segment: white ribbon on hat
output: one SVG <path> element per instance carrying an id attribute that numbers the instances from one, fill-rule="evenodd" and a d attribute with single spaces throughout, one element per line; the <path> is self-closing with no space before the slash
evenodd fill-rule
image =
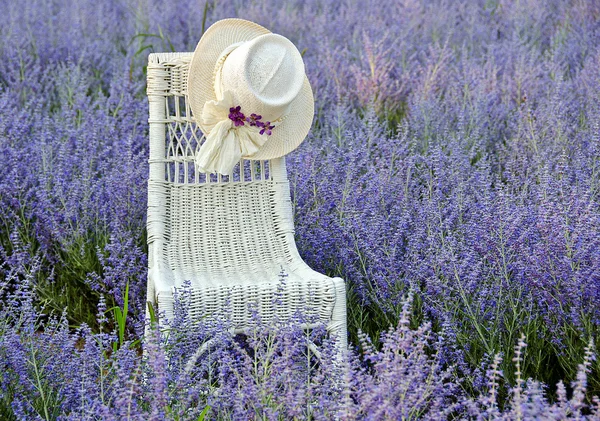
<path id="1" fill-rule="evenodd" d="M 207 101 L 204 105 L 201 117 L 205 128 L 208 133 L 205 141 L 198 151 L 196 158 L 196 166 L 199 171 L 207 173 L 217 172 L 224 175 L 231 175 L 234 167 L 240 160 L 242 156 L 250 156 L 258 151 L 261 146 L 265 143 L 268 137 L 259 134 L 260 128 L 248 125 L 238 126 L 229 118 L 230 109 L 235 107 L 233 94 L 229 91 L 221 92 L 221 73 L 224 61 L 230 53 L 242 43 L 242 42 L 230 45 L 221 55 L 215 66 L 214 79 L 214 86 L 216 97 L 221 99 L 217 101 Z"/>
<path id="2" fill-rule="evenodd" d="M 235 126 L 234 121 L 228 118 L 230 108 L 235 107 L 233 103 L 233 96 L 230 91 L 226 91 L 222 99 L 218 101 L 209 101 L 205 103 L 202 114 L 203 123 L 209 133 L 208 134 L 196 157 L 196 165 L 199 171 L 210 173 L 217 172 L 224 175 L 231 175 L 234 167 L 240 160 L 242 156 L 250 156 L 258 151 L 261 146 L 266 142 L 267 136 L 260 135 L 257 128 L 246 124 L 242 126 Z"/>

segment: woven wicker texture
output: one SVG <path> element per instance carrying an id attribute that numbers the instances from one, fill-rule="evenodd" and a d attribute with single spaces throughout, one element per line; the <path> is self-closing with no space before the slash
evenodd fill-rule
<path id="1" fill-rule="evenodd" d="M 262 320 L 268 321 L 275 315 L 284 320 L 300 310 L 310 313 L 326 324 L 329 331 L 338 337 L 341 346 L 346 347 L 346 296 L 343 279 L 327 277 L 314 271 L 300 258 L 295 245 L 291 199 L 284 158 L 262 161 L 241 160 L 231 176 L 209 175 L 195 171 L 194 158 L 203 140 L 187 101 L 187 77 L 192 53 L 150 54 L 148 69 L 148 94 L 150 114 L 150 174 L 148 188 L 148 216 L 147 220 L 149 253 L 148 300 L 156 304 L 168 319 L 173 313 L 173 294 L 188 281 L 192 284 L 185 303 L 193 317 L 199 318 L 225 309 L 239 331 L 251 325 L 250 304 L 257 310 Z M 280 276 L 282 269 L 288 275 L 282 283 Z"/>

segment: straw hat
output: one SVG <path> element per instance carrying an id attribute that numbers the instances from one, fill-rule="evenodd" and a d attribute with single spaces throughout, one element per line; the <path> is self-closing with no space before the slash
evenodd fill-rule
<path id="1" fill-rule="evenodd" d="M 188 94 L 190 106 L 197 123 L 207 138 L 196 156 L 196 164 L 199 170 L 205 172 L 218 172 L 225 175 L 230 174 L 240 158 L 263 160 L 278 158 L 296 149 L 305 138 L 312 124 L 314 109 L 314 101 L 311 87 L 305 73 L 304 63 L 298 49 L 285 37 L 272 33 L 260 25 L 241 19 L 226 19 L 214 23 L 204 34 L 198 44 L 191 60 L 188 82 Z"/>

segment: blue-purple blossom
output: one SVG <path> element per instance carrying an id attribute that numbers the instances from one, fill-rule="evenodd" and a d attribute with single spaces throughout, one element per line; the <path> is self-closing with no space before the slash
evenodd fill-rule
<path id="1" fill-rule="evenodd" d="M 261 135 L 265 134 L 270 136 L 272 134 L 272 130 L 274 127 L 275 126 L 270 124 L 272 123 L 268 121 L 266 122 L 260 122 L 259 121 L 258 126 L 262 128 L 259 133 Z"/>
<path id="2" fill-rule="evenodd" d="M 246 118 L 244 114 L 239 110 L 241 110 L 241 106 L 236 106 L 238 107 L 231 107 L 229 111 L 230 111 L 229 116 L 228 114 L 229 119 L 233 121 L 236 127 L 243 126 Z"/>
<path id="3" fill-rule="evenodd" d="M 254 113 L 252 113 L 249 118 L 248 116 L 246 119 L 250 126 L 255 126 L 262 127 L 262 123 L 263 124 L 260 120 L 262 119 L 262 116 Z"/>

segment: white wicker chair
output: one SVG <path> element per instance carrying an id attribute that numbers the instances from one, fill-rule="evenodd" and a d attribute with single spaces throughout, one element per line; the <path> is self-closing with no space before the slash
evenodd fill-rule
<path id="1" fill-rule="evenodd" d="M 206 175 L 195 171 L 194 157 L 203 138 L 190 111 L 186 96 L 188 69 L 192 53 L 160 53 L 149 56 L 147 93 L 149 101 L 150 148 L 147 221 L 149 252 L 148 300 L 168 319 L 173 315 L 174 289 L 182 287 L 185 281 L 191 281 L 188 309 L 190 316 L 200 318 L 227 307 L 237 332 L 242 332 L 252 324 L 248 303 L 254 303 L 263 321 L 268 321 L 275 315 L 284 320 L 298 310 L 309 309 L 338 341 L 340 348 L 345 349 L 347 345 L 345 284 L 341 278 L 330 278 L 314 271 L 301 259 L 296 248 L 289 186 L 284 158 L 267 161 L 242 160 L 231 176 Z M 288 274 L 283 289 L 278 292 L 277 298 L 281 305 L 273 305 L 275 294 L 281 284 L 279 275 L 282 269 Z"/>

